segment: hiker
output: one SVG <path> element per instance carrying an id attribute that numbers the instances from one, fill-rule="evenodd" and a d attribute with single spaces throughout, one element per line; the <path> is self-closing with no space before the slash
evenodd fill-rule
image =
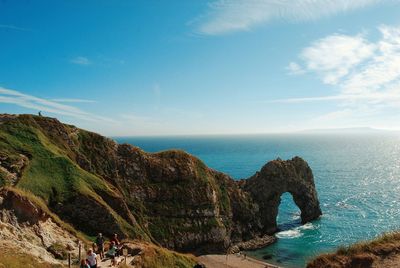
<path id="1" fill-rule="evenodd" d="M 92 244 L 92 248 L 93 252 L 97 254 L 97 250 L 98 248 L 96 243 L 94 241 Z"/>
<path id="2" fill-rule="evenodd" d="M 110 242 L 114 242 L 116 247 L 118 247 L 120 244 L 120 242 L 118 238 L 118 234 L 117 236 L 116 232 L 110 240 Z"/>
<path id="3" fill-rule="evenodd" d="M 96 240 L 95 242 L 97 246 L 97 252 L 100 256 L 101 259 L 105 258 L 104 257 L 104 243 L 105 241 L 103 235 L 102 237 L 102 233 L 99 233 L 97 237 L 96 236 Z"/>
<path id="4" fill-rule="evenodd" d="M 79 268 L 90 268 L 89 263 L 88 265 L 87 260 L 83 259 L 82 259 L 80 263 L 80 264 Z"/>
<path id="5" fill-rule="evenodd" d="M 90 249 L 89 250 L 87 253 L 87 260 L 89 264 L 90 268 L 97 268 L 97 255 L 92 251 L 94 250 Z"/>
<path id="6" fill-rule="evenodd" d="M 40 110 L 38 113 L 38 114 L 41 118 L 42 116 L 42 114 Z"/>
<path id="7" fill-rule="evenodd" d="M 114 244 L 116 248 L 116 256 L 117 256 L 121 255 L 119 254 L 120 248 L 120 242 L 118 238 L 118 235 L 115 233 L 113 237 L 110 240 L 110 242 L 114 242 Z"/>
<path id="8" fill-rule="evenodd" d="M 115 242 L 113 240 L 110 244 L 110 246 L 108 250 L 105 255 L 110 258 L 113 266 L 117 265 L 116 264 L 116 260 L 115 258 L 116 256 L 117 250 L 115 246 Z"/>

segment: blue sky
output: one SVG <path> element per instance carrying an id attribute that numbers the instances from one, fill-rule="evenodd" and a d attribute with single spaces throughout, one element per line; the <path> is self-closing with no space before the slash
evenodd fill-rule
<path id="1" fill-rule="evenodd" d="M 358 0 L 327 0 L 303 1 L 299 0 L 173 1 L 88 1 L 0 1 L 0 113 L 37 113 L 40 109 L 44 115 L 58 118 L 63 121 L 110 136 L 146 135 L 206 134 L 285 132 L 317 128 L 364 127 L 400 129 L 400 5 L 400 1 Z"/>

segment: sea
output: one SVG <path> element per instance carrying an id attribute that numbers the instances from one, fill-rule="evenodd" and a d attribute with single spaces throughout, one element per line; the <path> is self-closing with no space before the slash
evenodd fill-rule
<path id="1" fill-rule="evenodd" d="M 345 246 L 355 242 L 374 238 L 385 232 L 400 229 L 400 134 L 390 132 L 372 133 L 307 133 L 255 135 L 151 137 L 122 137 L 114 138 L 120 143 L 127 143 L 140 147 L 149 153 L 170 149 L 182 149 L 198 157 L 210 167 L 226 173 L 236 179 L 249 178 L 267 162 L 276 158 L 289 159 L 295 156 L 299 156 L 306 160 L 312 169 L 323 215 L 318 220 L 302 225 L 300 221 L 300 212 L 289 193 L 284 193 L 279 207 L 278 224 L 280 231 L 275 235 L 279 238 L 276 243 L 265 248 L 247 253 L 252 256 L 283 267 L 304 267 L 309 260 L 321 253 L 332 252 L 340 246 Z"/>

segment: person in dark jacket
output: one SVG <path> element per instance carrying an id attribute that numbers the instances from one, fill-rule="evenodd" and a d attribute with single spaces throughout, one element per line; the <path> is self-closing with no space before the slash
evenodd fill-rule
<path id="1" fill-rule="evenodd" d="M 104 257 L 104 244 L 105 240 L 103 236 L 102 237 L 102 233 L 99 233 L 97 237 L 96 238 L 95 242 L 97 247 L 97 252 L 102 260 Z"/>

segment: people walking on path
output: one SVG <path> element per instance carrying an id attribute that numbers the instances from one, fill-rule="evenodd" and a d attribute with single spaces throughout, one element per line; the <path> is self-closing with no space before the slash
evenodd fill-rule
<path id="1" fill-rule="evenodd" d="M 106 253 L 106 257 L 110 258 L 113 266 L 117 265 L 116 264 L 116 261 L 117 249 L 115 245 L 115 243 L 113 240 L 110 244 L 110 246 L 107 252 Z"/>
<path id="2" fill-rule="evenodd" d="M 90 266 L 90 268 L 97 268 L 97 257 L 96 253 L 94 253 L 92 249 L 89 249 L 88 253 L 87 254 L 87 260 Z"/>
<path id="3" fill-rule="evenodd" d="M 95 242 L 97 247 L 97 252 L 100 256 L 101 259 L 105 258 L 104 257 L 104 244 L 105 240 L 102 234 L 103 233 L 99 233 L 97 237 L 96 238 Z"/>
<path id="4" fill-rule="evenodd" d="M 120 242 L 118 238 L 118 234 L 114 234 L 112 238 L 111 237 L 110 242 L 114 242 L 116 247 L 118 247 L 120 244 Z"/>
<path id="5" fill-rule="evenodd" d="M 116 234 L 114 234 L 112 238 L 110 240 L 111 243 L 115 243 L 114 244 L 116 248 L 116 256 L 119 256 L 120 255 L 120 251 L 121 247 L 120 249 L 121 244 L 118 238 L 118 235 Z"/>
<path id="6" fill-rule="evenodd" d="M 80 263 L 80 264 L 79 268 L 90 268 L 90 267 L 86 259 L 82 259 Z"/>

